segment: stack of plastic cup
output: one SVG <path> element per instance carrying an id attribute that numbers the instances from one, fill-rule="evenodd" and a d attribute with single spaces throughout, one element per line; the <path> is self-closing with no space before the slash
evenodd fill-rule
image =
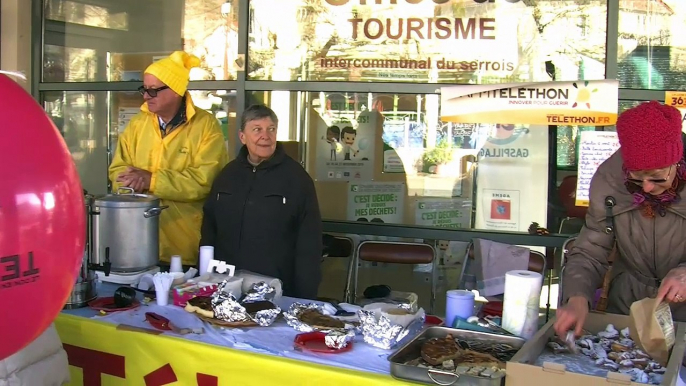
<path id="1" fill-rule="evenodd" d="M 210 263 L 214 258 L 214 246 L 201 246 L 199 256 L 199 265 L 198 269 L 201 276 L 207 273 Z"/>
<path id="2" fill-rule="evenodd" d="M 174 272 L 183 272 L 181 256 L 179 255 L 175 255 L 171 257 L 170 265 L 170 269 L 169 272 L 173 273 Z"/>

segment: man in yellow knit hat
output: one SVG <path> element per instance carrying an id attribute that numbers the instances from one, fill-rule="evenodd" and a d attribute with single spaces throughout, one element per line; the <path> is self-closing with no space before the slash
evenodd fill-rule
<path id="1" fill-rule="evenodd" d="M 146 192 L 160 198 L 163 205 L 170 206 L 160 214 L 160 261 L 169 262 L 171 255 L 181 255 L 184 265 L 197 265 L 203 202 L 210 191 L 214 178 L 228 162 L 228 155 L 222 131 L 216 118 L 206 111 L 196 107 L 187 91 L 190 69 L 200 64 L 199 58 L 177 50 L 168 57 L 155 62 L 145 70 L 143 86 L 138 89 L 145 101 L 139 113 L 133 117 L 121 135 L 108 173 L 115 192 L 119 187 L 131 187 L 137 192 Z"/>

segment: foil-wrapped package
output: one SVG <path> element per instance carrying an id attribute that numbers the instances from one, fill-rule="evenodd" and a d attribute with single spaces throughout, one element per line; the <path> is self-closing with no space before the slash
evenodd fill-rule
<path id="1" fill-rule="evenodd" d="M 325 339 L 325 343 L 327 347 L 338 350 L 346 347 L 350 342 L 354 340 L 355 335 L 354 331 L 350 330 L 346 332 L 338 331 L 330 331 L 326 333 Z"/>
<path id="2" fill-rule="evenodd" d="M 244 297 L 242 301 L 243 303 L 247 303 L 266 300 L 269 301 L 273 300 L 275 292 L 275 289 L 268 284 L 264 282 L 259 282 L 254 284 L 253 284 Z"/>
<path id="3" fill-rule="evenodd" d="M 322 307 L 318 305 L 313 303 L 305 304 L 296 302 L 290 306 L 288 311 L 283 314 L 284 318 L 289 326 L 300 332 L 306 332 L 319 331 L 319 330 L 303 322 L 299 319 L 299 315 L 304 311 L 310 309 L 314 309 L 322 312 Z"/>
<path id="4" fill-rule="evenodd" d="M 223 291 L 223 282 L 211 296 L 211 303 L 215 318 L 218 319 L 229 322 L 243 322 L 249 320 L 249 317 L 245 309 L 236 299 L 232 294 Z"/>
<path id="5" fill-rule="evenodd" d="M 263 327 L 269 326 L 274 323 L 277 318 L 281 312 L 281 308 L 275 305 L 275 308 L 263 310 L 259 311 L 253 315 L 249 315 L 254 322 Z"/>
<path id="6" fill-rule="evenodd" d="M 317 331 L 325 333 L 325 343 L 329 348 L 340 349 L 345 347 L 354 339 L 355 335 L 354 325 L 340 321 L 341 327 L 335 327 L 315 326 L 308 324 L 300 319 L 301 314 L 309 310 L 313 310 L 323 314 L 322 306 L 312 303 L 305 304 L 301 303 L 293 303 L 287 312 L 284 312 L 284 318 L 289 326 L 300 332 L 308 332 Z"/>
<path id="7" fill-rule="evenodd" d="M 383 349 L 391 349 L 404 339 L 408 335 L 414 336 L 422 329 L 425 318 L 423 314 L 418 318 L 406 327 L 393 323 L 386 317 L 382 315 L 377 315 L 374 311 L 359 310 L 358 313 L 361 322 L 360 329 L 365 342 L 375 347 Z"/>
<path id="8" fill-rule="evenodd" d="M 264 298 L 275 291 L 264 283 L 255 283 L 249 291 L 247 296 L 240 302 L 231 294 L 223 291 L 228 281 L 227 279 L 219 285 L 217 289 L 212 295 L 211 303 L 216 318 L 231 323 L 252 321 L 263 327 L 269 326 L 274 322 L 281 312 L 279 307 Z M 267 301 L 274 306 L 271 308 L 258 310 L 257 312 L 251 313 L 246 308 L 251 308 L 248 304 Z"/>

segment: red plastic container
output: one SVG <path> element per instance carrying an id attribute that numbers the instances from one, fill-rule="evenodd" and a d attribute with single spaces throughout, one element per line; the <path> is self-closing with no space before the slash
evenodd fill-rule
<path id="1" fill-rule="evenodd" d="M 444 324 L 444 320 L 436 316 L 432 315 L 426 315 L 424 324 L 427 326 L 443 326 Z"/>
<path id="2" fill-rule="evenodd" d="M 319 353 L 341 353 L 351 351 L 354 342 L 349 342 L 346 347 L 339 349 L 334 349 L 327 346 L 325 342 L 325 338 L 326 334 L 321 332 L 311 332 L 305 333 L 298 334 L 295 338 L 295 345 L 304 350 Z"/>
<path id="3" fill-rule="evenodd" d="M 502 317 L 503 309 L 503 302 L 495 301 L 490 301 L 484 305 L 483 306 L 480 313 L 485 317 L 486 316 L 497 316 Z"/>

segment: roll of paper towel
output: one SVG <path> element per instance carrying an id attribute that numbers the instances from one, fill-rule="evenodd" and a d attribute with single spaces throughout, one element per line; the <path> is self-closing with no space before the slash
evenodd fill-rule
<path id="1" fill-rule="evenodd" d="M 275 289 L 275 294 L 274 301 L 278 301 L 281 297 L 283 292 L 282 287 L 282 283 L 279 279 L 243 270 L 238 270 L 240 271 L 236 271 L 235 276 L 243 279 L 242 290 L 244 294 L 250 289 L 253 284 L 261 282 L 265 282 Z"/>
<path id="2" fill-rule="evenodd" d="M 538 324 L 540 301 L 540 297 L 542 285 L 542 275 L 536 272 L 524 270 L 513 270 L 507 272 L 505 278 L 502 327 L 506 330 L 516 335 L 528 340 L 535 334 L 538 329 Z"/>

